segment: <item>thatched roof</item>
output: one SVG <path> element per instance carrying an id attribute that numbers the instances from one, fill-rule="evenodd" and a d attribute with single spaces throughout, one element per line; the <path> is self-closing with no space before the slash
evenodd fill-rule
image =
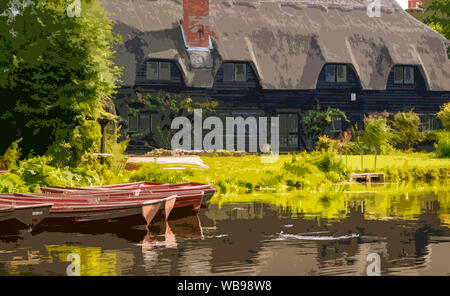
<path id="1" fill-rule="evenodd" d="M 445 38 L 408 14 L 393 0 L 382 0 L 381 17 L 368 17 L 366 10 L 367 1 L 357 0 L 210 0 L 210 15 L 207 25 L 214 34 L 212 55 L 215 66 L 211 69 L 197 69 L 192 67 L 185 47 L 180 25 L 183 15 L 183 0 L 101 0 L 115 23 L 115 31 L 124 37 L 124 45 L 118 49 L 117 62 L 124 67 L 123 85 L 133 85 L 136 74 L 136 65 L 147 58 L 165 58 L 177 61 L 183 73 L 186 85 L 194 87 L 212 87 L 215 74 L 223 61 L 249 61 L 253 66 L 264 89 L 314 89 L 320 71 L 325 63 L 348 63 L 353 65 L 364 89 L 385 90 L 388 74 L 394 64 L 418 64 L 422 71 L 429 91 L 450 91 L 450 61 L 446 56 Z"/>

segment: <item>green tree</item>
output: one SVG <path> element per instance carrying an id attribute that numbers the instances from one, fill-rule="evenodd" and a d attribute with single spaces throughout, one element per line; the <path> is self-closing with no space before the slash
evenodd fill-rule
<path id="1" fill-rule="evenodd" d="M 307 150 L 310 151 L 314 150 L 314 148 L 320 136 L 324 135 L 325 132 L 332 122 L 333 118 L 341 118 L 347 121 L 345 113 L 338 109 L 329 107 L 325 110 L 321 110 L 320 106 L 321 105 L 317 104 L 316 109 L 308 110 L 304 116 L 303 114 L 302 120 L 303 130 L 302 128 L 303 137 Z"/>
<path id="2" fill-rule="evenodd" d="M 447 131 L 450 131 L 450 101 L 441 107 L 441 111 L 437 114 L 438 119 L 440 119 L 442 123 L 442 124 Z"/>
<path id="3" fill-rule="evenodd" d="M 0 91 L 0 124 L 3 130 L 0 151 L 4 151 L 10 143 L 22 137 L 21 147 L 24 155 L 33 152 L 39 155 L 47 153 L 54 154 L 54 158 L 69 161 L 72 165 L 76 164 L 87 151 L 99 150 L 101 134 L 97 119 L 105 115 L 101 99 L 109 99 L 115 90 L 120 71 L 113 63 L 114 47 L 120 39 L 112 33 L 112 24 L 98 0 L 67 1 L 63 0 L 7 0 L 0 3 Z M 75 6 L 75 15 L 67 8 L 81 2 L 80 10 Z"/>
<path id="4" fill-rule="evenodd" d="M 396 113 L 390 123 L 392 131 L 392 143 L 398 148 L 404 150 L 412 148 L 415 144 L 419 143 L 422 137 L 421 136 L 420 127 L 421 123 L 420 118 L 416 113 L 412 111 L 406 112 L 400 112 Z"/>
<path id="5" fill-rule="evenodd" d="M 371 115 L 364 118 L 364 132 L 362 136 L 361 140 L 364 144 L 369 150 L 375 153 L 374 164 L 374 170 L 376 170 L 377 155 L 381 153 L 383 147 L 387 145 L 389 140 L 391 137 L 391 131 L 389 126 L 388 126 L 386 118 L 382 116 Z"/>

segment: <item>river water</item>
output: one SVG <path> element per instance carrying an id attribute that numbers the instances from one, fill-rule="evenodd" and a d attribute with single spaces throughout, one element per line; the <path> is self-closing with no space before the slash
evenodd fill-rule
<path id="1" fill-rule="evenodd" d="M 439 192 L 403 193 L 376 193 L 342 194 L 338 196 L 326 196 L 319 198 L 298 197 L 289 199 L 277 198 L 267 202 L 257 201 L 238 202 L 222 200 L 206 209 L 201 209 L 198 215 L 156 224 L 148 230 L 138 225 L 124 225 L 118 222 L 104 223 L 95 226 L 57 227 L 38 227 L 31 234 L 24 230 L 0 235 L 0 275 L 66 275 L 69 266 L 68 255 L 75 254 L 81 264 L 69 269 L 82 275 L 367 275 L 368 270 L 383 275 L 450 275 L 450 193 Z M 371 267 L 372 262 L 378 264 L 379 269 Z"/>

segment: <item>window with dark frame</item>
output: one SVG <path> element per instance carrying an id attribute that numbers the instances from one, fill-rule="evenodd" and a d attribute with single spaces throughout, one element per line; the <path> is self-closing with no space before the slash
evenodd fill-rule
<path id="1" fill-rule="evenodd" d="M 147 63 L 147 67 L 146 74 L 147 80 L 171 80 L 171 66 L 170 62 L 166 62 L 150 61 L 148 62 Z"/>
<path id="2" fill-rule="evenodd" d="M 242 82 L 246 81 L 246 65 L 242 63 L 239 63 L 235 64 L 235 81 L 239 81 Z"/>
<path id="3" fill-rule="evenodd" d="M 325 70 L 325 81 L 327 82 L 334 83 L 338 82 L 339 83 L 347 82 L 347 65 L 337 65 L 333 64 L 331 65 L 326 65 Z"/>
<path id="4" fill-rule="evenodd" d="M 147 62 L 147 70 L 146 72 L 147 76 L 147 80 L 158 80 L 158 71 L 159 65 L 158 67 L 158 62 L 153 62 Z"/>
<path id="5" fill-rule="evenodd" d="M 414 67 L 409 66 L 405 66 L 404 69 L 404 83 L 407 84 L 414 84 Z"/>
<path id="6" fill-rule="evenodd" d="M 133 114 L 129 114 L 128 117 L 128 131 L 131 132 L 138 132 L 138 116 Z"/>
<path id="7" fill-rule="evenodd" d="M 244 63 L 224 63 L 222 67 L 223 69 L 223 81 L 226 82 L 243 82 L 247 81 L 246 73 L 247 69 L 246 64 Z"/>
<path id="8" fill-rule="evenodd" d="M 294 113 L 283 113 L 278 115 L 279 119 L 280 127 L 279 139 L 280 143 L 280 148 L 285 149 L 298 149 L 298 142 L 299 138 L 298 129 L 298 114 Z"/>
<path id="9" fill-rule="evenodd" d="M 223 81 L 231 82 L 234 81 L 234 64 L 232 63 L 226 63 L 224 64 L 223 65 Z"/>
<path id="10" fill-rule="evenodd" d="M 151 130 L 151 115 L 148 113 L 140 113 L 139 116 L 139 132 L 144 133 L 149 133 Z"/>
<path id="11" fill-rule="evenodd" d="M 347 66 L 345 65 L 337 65 L 337 70 L 336 82 L 347 82 Z"/>
<path id="12" fill-rule="evenodd" d="M 326 72 L 325 75 L 326 75 L 325 80 L 327 82 L 335 82 L 336 68 L 336 66 L 334 65 L 327 65 L 325 71 Z"/>
<path id="13" fill-rule="evenodd" d="M 171 75 L 170 64 L 169 62 L 159 62 L 159 80 L 169 80 L 171 79 Z"/>

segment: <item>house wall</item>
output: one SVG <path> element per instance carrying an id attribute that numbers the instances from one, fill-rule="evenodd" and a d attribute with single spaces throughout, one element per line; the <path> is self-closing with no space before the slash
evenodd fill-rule
<path id="1" fill-rule="evenodd" d="M 161 145 L 161 140 L 155 129 L 161 119 L 158 110 L 152 110 L 143 105 L 139 106 L 139 98 L 143 98 L 147 94 L 153 94 L 161 90 L 179 95 L 184 98 L 188 96 L 196 100 L 208 98 L 220 102 L 216 112 L 219 117 L 234 116 L 278 116 L 282 114 L 298 114 L 298 140 L 296 146 L 284 147 L 280 150 L 301 150 L 305 148 L 301 135 L 301 117 L 303 113 L 316 107 L 318 102 L 322 108 L 332 107 L 340 109 L 347 114 L 348 122 L 343 121 L 341 127 L 343 131 L 357 123 L 361 126 L 365 116 L 371 113 L 384 112 L 394 113 L 413 109 L 417 113 L 427 116 L 436 114 L 444 103 L 449 102 L 450 92 L 433 92 L 427 91 L 424 79 L 419 68 L 415 67 L 415 83 L 411 85 L 394 85 L 393 80 L 393 72 L 390 73 L 386 86 L 386 90 L 379 91 L 365 90 L 361 89 L 358 76 L 350 65 L 347 72 L 348 81 L 344 83 L 332 84 L 325 82 L 325 74 L 323 68 L 318 78 L 316 89 L 308 90 L 272 90 L 262 89 L 258 82 L 258 78 L 251 64 L 247 63 L 246 73 L 247 77 L 247 82 L 223 82 L 223 66 L 217 71 L 213 87 L 209 89 L 185 87 L 182 75 L 176 63 L 172 62 L 171 68 L 173 81 L 168 82 L 152 81 L 146 80 L 145 69 L 145 63 L 138 68 L 136 75 L 136 86 L 121 88 L 116 97 L 117 113 L 122 117 L 122 133 L 131 136 L 130 151 L 138 153 L 148 151 L 155 147 Z M 128 121 L 129 105 L 151 114 L 152 129 L 149 134 L 136 137 L 134 132 L 128 132 Z M 356 96 L 356 101 L 350 100 L 353 92 Z M 331 136 L 337 136 L 339 132 L 333 132 Z"/>

